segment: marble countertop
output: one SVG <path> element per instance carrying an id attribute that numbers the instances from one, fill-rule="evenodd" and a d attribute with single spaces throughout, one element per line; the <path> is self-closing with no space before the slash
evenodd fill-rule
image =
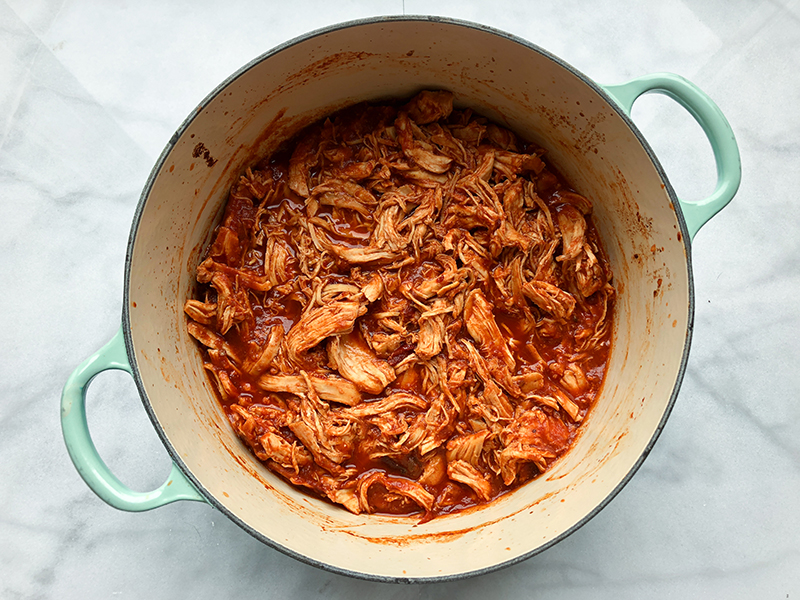
<path id="1" fill-rule="evenodd" d="M 796 195 L 800 185 L 800 0 L 661 0 L 657 2 L 555 2 L 412 0 L 297 1 L 289 8 L 266 2 L 111 2 L 58 0 L 0 0 L 0 348 L 0 598 L 458 598 L 799 598 L 800 590 L 800 374 L 797 338 L 800 333 L 800 212 Z M 457 582 L 408 586 L 372 583 L 336 575 L 300 563 L 256 541 L 211 507 L 181 502 L 144 514 L 121 513 L 104 504 L 82 482 L 68 458 L 61 435 L 58 405 L 62 386 L 76 365 L 106 342 L 119 327 L 126 242 L 139 193 L 161 149 L 197 102 L 234 70 L 275 45 L 313 29 L 356 18 L 403 13 L 445 15 L 483 23 L 532 40 L 600 82 L 614 83 L 651 72 L 671 71 L 691 79 L 715 99 L 733 126 L 741 149 L 744 178 L 735 201 L 700 231 L 693 245 L 697 306 L 692 351 L 680 396 L 666 428 L 638 474 L 602 512 L 566 540 L 527 561 L 492 574 Z M 124 482 L 136 489 L 156 488 L 169 472 L 169 459 L 143 409 L 131 379 L 111 371 L 97 378 L 89 393 L 89 423 L 101 455 Z M 698 200 L 714 189 L 714 163 L 707 140 L 690 116 L 664 97 L 645 97 L 636 104 L 633 117 L 655 149 L 680 196 Z"/>

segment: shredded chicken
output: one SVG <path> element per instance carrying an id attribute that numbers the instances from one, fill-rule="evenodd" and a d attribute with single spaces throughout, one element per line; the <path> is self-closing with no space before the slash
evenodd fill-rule
<path id="1" fill-rule="evenodd" d="M 184 304 L 188 333 L 202 347 L 205 368 L 236 433 L 268 467 L 287 480 L 355 513 L 421 514 L 424 519 L 485 503 L 539 475 L 566 451 L 599 392 L 609 351 L 614 301 L 613 279 L 592 219 L 592 202 L 569 187 L 547 162 L 545 151 L 467 109 L 454 108 L 454 96 L 448 91 L 424 91 L 404 103 L 359 106 L 337 113 L 305 130 L 283 150 L 247 169 L 231 190 L 223 219 L 197 271 L 198 292 Z"/>
<path id="2" fill-rule="evenodd" d="M 296 360 L 299 354 L 317 345 L 330 336 L 352 331 L 356 319 L 365 312 L 364 308 L 359 302 L 349 301 L 334 302 L 307 311 L 291 329 L 284 339 L 284 346 L 289 357 Z"/>
<path id="3" fill-rule="evenodd" d="M 377 358 L 358 334 L 353 333 L 349 334 L 331 337 L 328 346 L 328 353 L 331 367 L 337 370 L 360 390 L 374 394 L 379 394 L 397 377 L 394 369 L 384 360 Z"/>
<path id="4" fill-rule="evenodd" d="M 258 387 L 267 392 L 280 392 L 293 394 L 299 396 L 306 395 L 309 391 L 308 381 L 310 381 L 316 394 L 322 399 L 332 402 L 336 402 L 349 406 L 355 406 L 361 402 L 361 395 L 357 387 L 351 382 L 332 373 L 318 372 L 305 378 L 299 375 L 263 375 L 257 381 Z"/>

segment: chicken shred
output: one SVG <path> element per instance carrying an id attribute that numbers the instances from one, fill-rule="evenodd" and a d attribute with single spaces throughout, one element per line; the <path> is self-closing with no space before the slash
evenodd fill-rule
<path id="1" fill-rule="evenodd" d="M 339 371 L 343 377 L 349 380 L 360 390 L 374 394 L 380 394 L 396 377 L 396 373 L 389 363 L 384 360 L 377 358 L 357 333 L 338 336 L 332 336 L 328 344 L 328 353 L 331 367 Z"/>
<path id="2" fill-rule="evenodd" d="M 546 151 L 467 109 L 454 107 L 454 94 L 434 89 L 397 103 L 357 105 L 310 126 L 278 152 L 248 168 L 231 189 L 224 216 L 196 273 L 198 290 L 184 305 L 188 334 L 200 344 L 206 370 L 233 428 L 260 461 L 290 482 L 355 513 L 417 514 L 424 520 L 486 502 L 538 476 L 567 450 L 599 393 L 609 355 L 615 293 L 610 269 L 592 218 L 593 202 L 571 188 L 547 161 Z"/>

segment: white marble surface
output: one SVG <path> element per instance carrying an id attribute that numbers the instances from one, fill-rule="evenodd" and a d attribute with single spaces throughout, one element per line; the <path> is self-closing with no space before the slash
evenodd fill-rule
<path id="1" fill-rule="evenodd" d="M 800 312 L 796 296 L 800 290 L 800 0 L 693 0 L 560 2 L 400 0 L 317 2 L 135 2 L 0 0 L 0 440 L 0 598 L 470 598 L 800 598 Z M 255 541 L 215 510 L 197 503 L 177 503 L 142 515 L 119 512 L 102 503 L 81 481 L 66 455 L 58 421 L 60 388 L 76 365 L 106 341 L 119 326 L 125 246 L 138 194 L 158 154 L 190 109 L 227 75 L 272 46 L 310 30 L 349 19 L 402 12 L 445 15 L 477 21 L 520 35 L 555 53 L 597 81 L 612 83 L 654 71 L 673 71 L 689 78 L 714 97 L 736 130 L 745 174 L 737 199 L 698 234 L 693 250 L 697 299 L 694 344 L 680 397 L 663 434 L 641 470 L 609 506 L 575 534 L 549 550 L 516 566 L 466 581 L 410 586 L 370 583 L 336 575 L 302 564 Z M 101 454 L 125 482 L 137 489 L 155 488 L 166 476 L 170 465 L 129 378 L 116 372 L 99 376 L 89 393 L 90 426 Z M 667 99 L 647 96 L 635 105 L 634 116 L 658 153 L 680 196 L 699 199 L 714 186 L 713 158 L 697 124 Z"/>

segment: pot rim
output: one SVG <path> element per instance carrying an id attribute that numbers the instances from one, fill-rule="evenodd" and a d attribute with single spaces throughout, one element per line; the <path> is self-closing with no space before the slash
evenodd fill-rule
<path id="1" fill-rule="evenodd" d="M 360 579 L 386 583 L 429 583 L 453 581 L 490 573 L 519 563 L 546 550 L 565 539 L 593 518 L 610 503 L 637 472 L 651 451 L 665 426 L 674 406 L 686 371 L 694 324 L 695 299 L 690 236 L 677 196 L 653 150 L 632 120 L 616 103 L 604 89 L 584 74 L 563 60 L 528 40 L 498 29 L 470 21 L 447 17 L 424 15 L 391 15 L 347 21 L 313 30 L 289 40 L 256 57 L 229 76 L 213 89 L 186 118 L 171 137 L 156 161 L 146 181 L 135 210 L 126 251 L 122 315 L 122 328 L 126 350 L 135 383 L 146 412 L 171 459 L 207 502 L 257 540 L 301 562 L 327 571 Z M 673 207 L 678 221 L 685 251 L 688 282 L 688 315 L 683 351 L 674 386 L 667 405 L 651 438 L 636 462 L 613 490 L 586 515 L 571 527 L 544 544 L 519 556 L 479 569 L 455 574 L 430 577 L 402 577 L 375 575 L 334 566 L 289 549 L 258 531 L 235 515 L 199 482 L 171 443 L 153 411 L 147 391 L 138 368 L 131 335 L 130 280 L 133 250 L 142 216 L 152 188 L 167 158 L 183 134 L 203 110 L 228 86 L 255 66 L 287 49 L 315 38 L 344 29 L 389 22 L 416 22 L 439 23 L 476 30 L 504 38 L 539 54 L 574 75 L 606 101 L 633 133 L 655 168 Z"/>

